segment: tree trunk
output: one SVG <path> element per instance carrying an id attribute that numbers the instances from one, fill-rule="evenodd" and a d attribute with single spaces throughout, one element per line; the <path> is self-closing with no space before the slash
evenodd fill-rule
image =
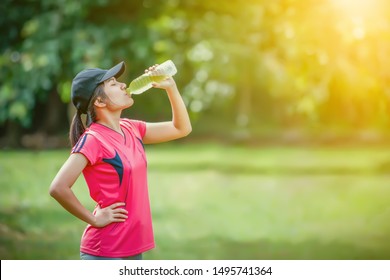
<path id="1" fill-rule="evenodd" d="M 2 141 L 1 142 L 1 148 L 21 148 L 21 144 L 22 128 L 20 124 L 11 120 L 8 120 L 5 126 L 5 130 L 6 132 L 4 137 Z"/>
<path id="2" fill-rule="evenodd" d="M 43 125 L 43 131 L 50 135 L 58 134 L 60 132 L 68 129 L 69 125 L 67 111 L 67 104 L 62 102 L 58 93 L 57 90 L 53 90 L 49 95 L 47 100 L 45 117 Z"/>

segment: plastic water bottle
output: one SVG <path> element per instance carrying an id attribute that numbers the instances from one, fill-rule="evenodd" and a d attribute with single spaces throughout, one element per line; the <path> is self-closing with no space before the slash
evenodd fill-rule
<path id="1" fill-rule="evenodd" d="M 131 82 L 129 86 L 126 90 L 129 94 L 140 94 L 151 88 L 154 81 L 158 83 L 162 81 L 168 77 L 171 77 L 177 73 L 177 70 L 174 63 L 170 60 L 168 60 L 157 66 L 154 70 L 144 74 L 135 79 Z"/>

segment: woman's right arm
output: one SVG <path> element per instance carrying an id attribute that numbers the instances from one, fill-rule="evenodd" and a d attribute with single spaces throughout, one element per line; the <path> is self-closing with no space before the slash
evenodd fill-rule
<path id="1" fill-rule="evenodd" d="M 127 217 L 127 211 L 120 207 L 125 204 L 121 202 L 115 203 L 105 208 L 97 208 L 95 215 L 93 214 L 82 205 L 71 189 L 73 185 L 81 173 L 88 163 L 87 157 L 79 153 L 73 153 L 68 159 L 61 168 L 52 182 L 49 191 L 50 195 L 55 199 L 69 212 L 78 218 L 95 227 L 102 227 L 114 222 L 124 222 Z"/>

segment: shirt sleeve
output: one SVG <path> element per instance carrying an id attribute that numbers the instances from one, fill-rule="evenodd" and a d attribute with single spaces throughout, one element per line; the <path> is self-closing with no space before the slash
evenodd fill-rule
<path id="1" fill-rule="evenodd" d="M 146 123 L 145 121 L 137 120 L 124 119 L 125 124 L 133 128 L 133 129 L 137 131 L 138 137 L 139 135 L 142 140 L 145 135 L 146 131 Z"/>
<path id="2" fill-rule="evenodd" d="M 93 165 L 97 162 L 98 162 L 101 157 L 101 147 L 100 143 L 97 138 L 92 135 L 89 133 L 84 133 L 79 139 L 75 146 L 73 148 L 71 152 L 72 153 L 80 153 L 84 155 L 88 160 L 91 165 Z"/>

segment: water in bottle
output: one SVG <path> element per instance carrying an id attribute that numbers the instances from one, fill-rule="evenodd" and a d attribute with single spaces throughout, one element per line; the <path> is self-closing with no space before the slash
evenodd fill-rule
<path id="1" fill-rule="evenodd" d="M 140 94 L 151 88 L 154 81 L 158 83 L 162 81 L 168 77 L 171 77 L 177 73 L 177 70 L 174 64 L 171 60 L 169 60 L 157 66 L 154 70 L 144 74 L 133 80 L 130 84 L 126 91 L 131 94 Z"/>

